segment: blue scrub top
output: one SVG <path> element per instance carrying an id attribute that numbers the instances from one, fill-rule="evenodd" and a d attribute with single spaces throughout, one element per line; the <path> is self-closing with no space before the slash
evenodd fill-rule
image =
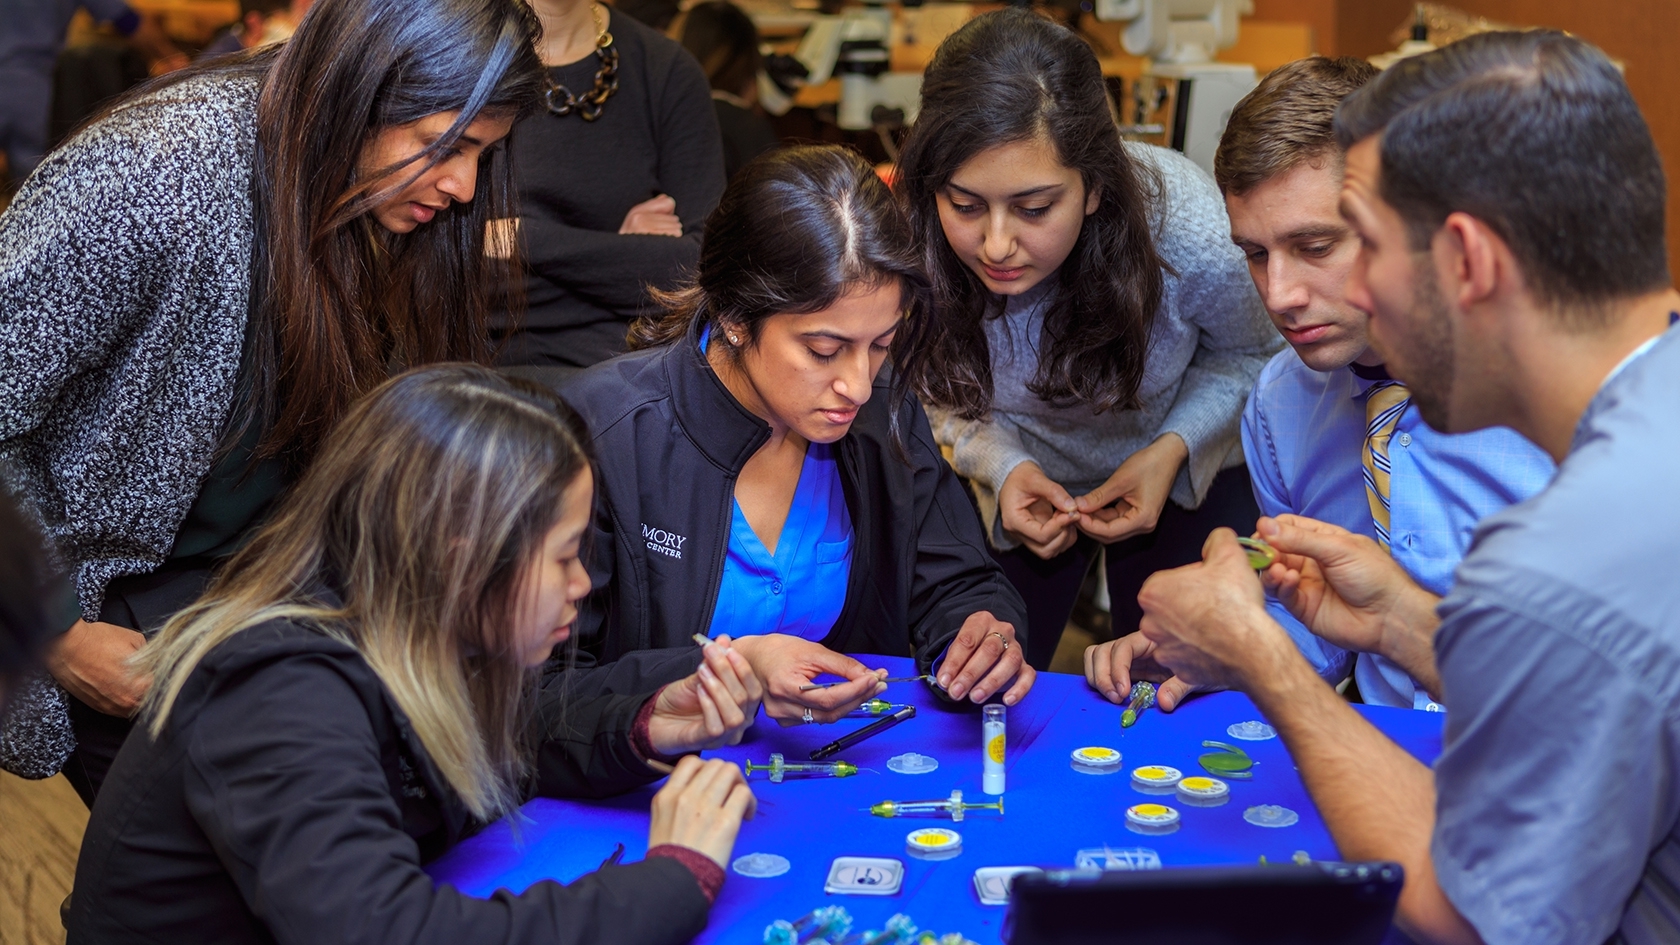
<path id="1" fill-rule="evenodd" d="M 796 490 L 773 556 L 769 553 L 745 518 L 739 503 L 732 500 L 732 517 L 726 556 L 709 634 L 735 636 L 782 632 L 818 642 L 829 634 L 844 605 L 851 567 L 853 532 L 832 444 L 810 443 L 807 449 Z M 709 340 L 709 330 L 700 340 L 702 351 Z"/>
<path id="2" fill-rule="evenodd" d="M 734 502 L 727 552 L 709 636 L 782 633 L 819 641 L 828 635 L 843 608 L 851 565 L 853 534 L 832 445 L 810 443 L 795 494 L 773 557 L 746 521 L 738 502 Z"/>

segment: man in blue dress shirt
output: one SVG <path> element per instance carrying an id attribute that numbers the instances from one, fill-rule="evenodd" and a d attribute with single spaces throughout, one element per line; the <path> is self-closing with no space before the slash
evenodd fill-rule
<path id="1" fill-rule="evenodd" d="M 1407 874 L 1396 922 L 1414 939 L 1428 943 L 1669 943 L 1680 941 L 1680 584 L 1675 563 L 1680 531 L 1680 295 L 1671 286 L 1664 235 L 1665 180 L 1651 135 L 1618 71 L 1600 51 L 1560 32 L 1484 33 L 1395 65 L 1338 109 L 1336 135 L 1347 150 L 1341 209 L 1362 243 L 1346 294 L 1370 315 L 1371 340 L 1433 428 L 1457 432 L 1508 424 L 1556 458 L 1560 469 L 1543 493 L 1484 519 L 1444 600 L 1417 585 L 1374 540 L 1299 516 L 1262 519 L 1258 530 L 1282 555 L 1262 577 L 1306 627 L 1348 649 L 1382 654 L 1446 698 L 1444 751 L 1431 772 L 1329 691 L 1265 607 L 1263 588 L 1230 530 L 1210 534 L 1202 563 L 1155 575 L 1139 594 L 1149 658 L 1196 685 L 1227 685 L 1247 692 L 1280 733 L 1344 858 L 1399 861 Z"/>
<path id="2" fill-rule="evenodd" d="M 1343 288 L 1358 256 L 1359 241 L 1338 210 L 1343 158 L 1332 126 L 1337 105 L 1378 73 L 1365 59 L 1311 57 L 1285 65 L 1268 75 L 1232 112 L 1215 159 L 1215 177 L 1226 199 L 1233 239 L 1247 257 L 1251 274 L 1277 329 L 1292 346 L 1275 356 L 1262 371 L 1242 417 L 1242 441 L 1257 502 L 1263 516 L 1296 514 L 1331 523 L 1382 543 L 1412 578 L 1434 594 L 1445 594 L 1479 520 L 1541 491 L 1556 469 L 1544 452 L 1506 427 L 1452 435 L 1431 430 L 1369 345 L 1366 314 L 1348 303 Z M 1314 636 L 1273 597 L 1267 606 L 1325 680 L 1336 685 L 1352 674 L 1366 703 L 1438 711 L 1442 706 L 1401 667 L 1377 653 L 1356 654 Z M 1128 693 L 1114 682 L 1148 641 L 1129 637 L 1097 646 L 1086 663 L 1091 684 L 1115 701 Z M 1365 458 L 1374 447 L 1372 433 L 1386 439 L 1387 490 L 1366 474 Z M 1158 672 L 1132 672 L 1161 682 L 1159 697 L 1169 709 L 1189 693 L 1185 682 Z M 1386 407 L 1389 413 L 1373 432 L 1370 421 Z M 1380 537 L 1377 518 L 1386 510 L 1388 521 Z"/>

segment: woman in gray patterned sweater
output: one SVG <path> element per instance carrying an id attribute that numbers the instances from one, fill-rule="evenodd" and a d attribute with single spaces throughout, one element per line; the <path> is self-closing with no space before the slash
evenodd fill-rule
<path id="1" fill-rule="evenodd" d="M 1137 629 L 1136 592 L 1150 572 L 1199 560 L 1202 540 L 1217 525 L 1250 531 L 1258 515 L 1239 445 L 1239 413 L 1259 371 L 1280 345 L 1231 239 L 1223 204 L 1211 180 L 1181 154 L 1120 140 L 1095 55 L 1078 35 L 1025 11 L 1007 10 L 975 18 L 943 42 L 925 74 L 920 114 L 901 152 L 898 186 L 922 238 L 937 300 L 925 340 L 903 348 L 925 364 L 902 366 L 918 378 L 936 437 L 975 486 L 998 559 L 1028 605 L 1028 662 L 1043 670 L 1053 656 L 1089 563 L 1105 544 L 1115 630 Z"/>
<path id="2" fill-rule="evenodd" d="M 212 568 L 239 546 L 352 401 L 404 367 L 435 361 L 486 359 L 486 316 L 505 275 L 483 252 L 486 219 L 508 215 L 512 189 L 507 177 L 478 179 L 489 151 L 543 87 L 534 18 L 519 0 L 318 0 L 291 41 L 277 48 L 205 64 L 139 91 L 108 111 L 38 167 L 0 222 L 0 467 L 76 585 L 48 660 L 53 678 L 24 685 L 0 726 L 0 766 L 37 778 L 61 768 L 90 804 L 148 682 L 130 675 L 126 657 L 203 589 Z"/>

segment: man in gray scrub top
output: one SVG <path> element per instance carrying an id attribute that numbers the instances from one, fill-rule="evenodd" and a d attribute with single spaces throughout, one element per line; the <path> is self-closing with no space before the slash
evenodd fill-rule
<path id="1" fill-rule="evenodd" d="M 1267 616 L 1261 585 L 1229 530 L 1210 535 L 1202 563 L 1155 575 L 1140 595 L 1152 658 L 1191 682 L 1245 690 L 1281 733 L 1344 857 L 1399 861 L 1407 874 L 1396 922 L 1419 942 L 1647 943 L 1680 941 L 1680 465 L 1680 297 L 1671 287 L 1664 242 L 1665 180 L 1649 132 L 1620 76 L 1599 50 L 1558 32 L 1487 33 L 1398 64 L 1340 106 L 1336 133 L 1348 150 L 1341 208 L 1363 245 L 1347 288 L 1349 301 L 1370 313 L 1371 339 L 1433 428 L 1452 433 L 1508 424 L 1557 459 L 1559 471 L 1545 492 L 1484 519 L 1444 601 L 1419 588 L 1373 541 L 1306 518 L 1262 519 L 1258 532 L 1282 554 L 1262 577 L 1308 628 L 1340 647 L 1381 654 L 1401 665 L 1447 706 L 1444 752 L 1432 773 L 1367 723 L 1320 680 L 1281 627 Z"/>

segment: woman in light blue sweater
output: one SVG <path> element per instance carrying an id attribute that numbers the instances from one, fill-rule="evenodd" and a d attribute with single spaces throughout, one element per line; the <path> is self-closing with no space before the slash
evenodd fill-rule
<path id="1" fill-rule="evenodd" d="M 945 40 L 925 74 L 920 115 L 900 155 L 899 190 L 923 238 L 936 295 L 934 323 L 903 368 L 919 379 L 936 436 L 974 486 L 997 556 L 1029 605 L 1028 663 L 1047 667 L 1092 558 L 1105 545 L 1116 632 L 1136 630 L 1136 590 L 1153 571 L 1195 561 L 1207 532 L 1222 525 L 1250 532 L 1257 516 L 1240 448 L 1239 415 L 1256 375 L 1280 345 L 1233 243 L 1219 192 L 1202 171 L 1177 152 L 1120 141 L 1095 56 L 1078 36 L 1033 14 L 1007 9 L 977 18 Z"/>

